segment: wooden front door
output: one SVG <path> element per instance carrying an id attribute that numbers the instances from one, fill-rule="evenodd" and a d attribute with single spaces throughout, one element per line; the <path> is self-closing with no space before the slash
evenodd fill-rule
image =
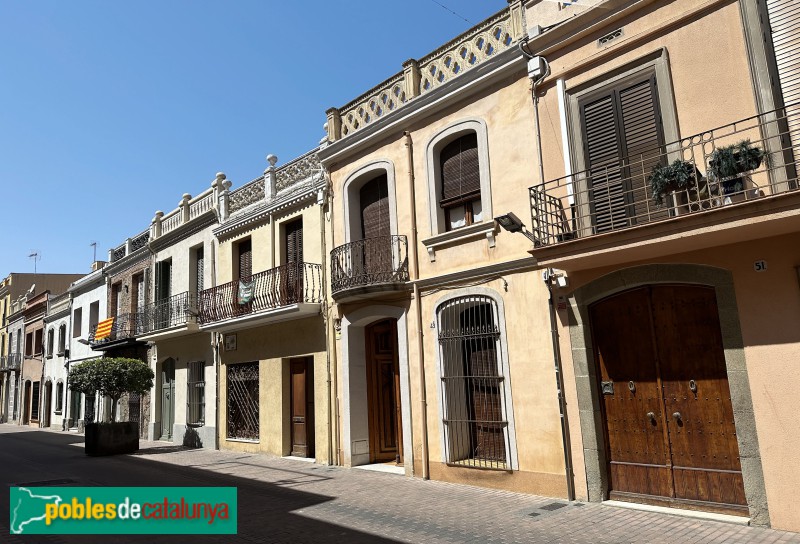
<path id="1" fill-rule="evenodd" d="M 366 362 L 370 448 L 370 462 L 394 461 L 399 464 L 403 460 L 402 441 L 402 425 L 400 395 L 399 368 L 397 356 L 397 341 L 396 322 L 392 320 L 385 320 L 366 327 Z"/>
<path id="2" fill-rule="evenodd" d="M 173 431 L 175 404 L 174 405 L 175 389 L 175 371 L 174 360 L 170 358 L 165 361 L 162 365 L 161 382 L 161 440 L 171 440 Z"/>
<path id="3" fill-rule="evenodd" d="M 291 455 L 302 457 L 314 457 L 314 425 L 313 421 L 314 409 L 313 395 L 314 391 L 313 384 L 313 359 L 307 358 L 296 358 L 290 360 L 290 402 L 291 410 L 290 417 L 291 439 Z"/>
<path id="4" fill-rule="evenodd" d="M 713 288 L 695 286 L 653 286 L 629 290 L 594 304 L 590 310 L 605 426 L 609 466 L 610 498 L 663 504 L 747 515 L 747 510 L 715 295 Z"/>

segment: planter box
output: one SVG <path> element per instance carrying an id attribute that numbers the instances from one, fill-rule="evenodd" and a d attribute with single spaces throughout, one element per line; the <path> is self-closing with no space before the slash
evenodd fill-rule
<path id="1" fill-rule="evenodd" d="M 98 456 L 133 453 L 139 450 L 139 431 L 137 422 L 118 422 L 114 423 L 93 423 L 85 425 L 85 454 L 92 456 Z"/>

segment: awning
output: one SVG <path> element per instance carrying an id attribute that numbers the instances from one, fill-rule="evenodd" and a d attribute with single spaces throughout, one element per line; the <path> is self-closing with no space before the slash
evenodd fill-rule
<path id="1" fill-rule="evenodd" d="M 97 328 L 95 332 L 94 339 L 95 341 L 100 340 L 106 338 L 110 336 L 115 318 L 112 317 L 98 323 Z"/>

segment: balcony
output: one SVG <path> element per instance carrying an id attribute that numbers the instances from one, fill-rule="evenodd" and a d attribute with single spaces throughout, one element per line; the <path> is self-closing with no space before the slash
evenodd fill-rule
<path id="1" fill-rule="evenodd" d="M 249 281 L 233 281 L 202 291 L 200 298 L 200 313 L 201 329 L 209 329 L 224 332 L 261 324 L 315 315 L 319 314 L 322 297 L 321 265 L 309 263 L 290 263 L 252 275 Z"/>
<path id="2" fill-rule="evenodd" d="M 163 300 L 154 302 L 141 309 L 137 315 L 137 326 L 141 327 L 137 331 L 141 339 L 145 340 L 155 337 L 176 336 L 193 332 L 197 330 L 196 317 L 198 313 L 197 296 L 188 292 L 183 292 Z"/>
<path id="3" fill-rule="evenodd" d="M 338 302 L 374 297 L 379 292 L 405 290 L 409 277 L 408 266 L 407 237 L 400 235 L 393 235 L 359 240 L 337 247 L 331 251 L 331 289 L 333 298 Z"/>
<path id="4" fill-rule="evenodd" d="M 800 105 L 792 105 L 782 109 L 744 119 L 596 168 L 545 182 L 529 189 L 534 247 L 531 253 L 542 266 L 559 266 L 586 258 L 594 267 L 614 264 L 614 259 L 602 258 L 603 253 L 636 246 L 639 258 L 700 249 L 797 230 L 800 225 L 797 161 L 800 157 Z M 651 183 L 655 167 L 676 166 L 687 175 L 682 187 L 666 186 L 659 203 Z M 765 158 L 747 161 L 737 145 L 744 140 L 766 152 Z M 729 160 L 726 169 L 721 166 L 726 155 Z M 776 223 L 779 212 L 783 217 Z"/>
<path id="5" fill-rule="evenodd" d="M 0 356 L 0 371 L 4 371 L 19 370 L 21 362 L 22 359 L 21 354 L 9 354 L 11 355 Z"/>
<path id="6" fill-rule="evenodd" d="M 88 341 L 92 348 L 96 350 L 103 350 L 136 340 L 137 336 L 144 332 L 144 327 L 138 313 L 130 313 L 128 314 L 122 314 L 115 317 L 109 334 L 99 339 L 95 338 L 97 330 L 105 322 L 102 322 L 91 331 L 89 335 Z"/>

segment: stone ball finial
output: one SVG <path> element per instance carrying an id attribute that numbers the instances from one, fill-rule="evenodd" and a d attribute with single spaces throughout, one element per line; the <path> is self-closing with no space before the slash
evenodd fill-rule
<path id="1" fill-rule="evenodd" d="M 277 156 L 276 156 L 272 154 L 268 154 L 266 158 L 267 160 L 271 166 L 275 166 L 278 160 Z"/>
<path id="2" fill-rule="evenodd" d="M 223 172 L 217 172 L 215 176 L 216 179 L 221 181 L 226 179 L 226 174 Z"/>
<path id="3" fill-rule="evenodd" d="M 327 122 L 325 122 L 322 127 L 324 132 L 328 133 L 327 132 L 328 130 L 328 126 L 329 126 Z"/>
<path id="4" fill-rule="evenodd" d="M 182 200 L 187 201 L 191 199 L 192 198 L 190 194 L 188 193 L 184 193 L 182 196 Z"/>

